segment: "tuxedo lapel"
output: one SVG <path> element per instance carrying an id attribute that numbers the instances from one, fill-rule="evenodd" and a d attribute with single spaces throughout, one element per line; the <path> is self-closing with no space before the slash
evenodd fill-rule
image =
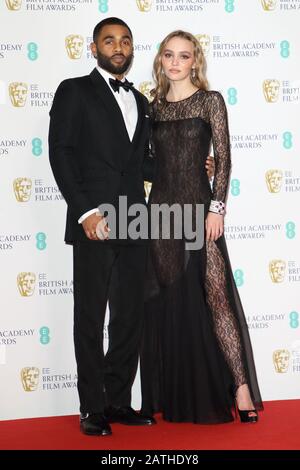
<path id="1" fill-rule="evenodd" d="M 130 141 L 123 115 L 121 110 L 108 85 L 96 68 L 91 72 L 90 76 L 93 86 L 98 98 L 101 100 L 102 105 L 104 105 L 108 114 L 111 118 L 114 131 L 116 134 L 116 139 L 121 141 L 120 142 L 123 148 L 128 150 L 124 151 L 122 160 L 119 159 L 115 162 L 118 167 L 124 168 L 128 165 L 138 146 L 143 127 L 145 120 L 145 108 L 143 99 L 138 91 L 134 87 L 132 89 L 137 105 L 138 116 L 136 128 L 133 137 L 132 141 Z"/>
<path id="2" fill-rule="evenodd" d="M 141 96 L 140 95 L 134 87 L 132 90 L 135 97 L 137 103 L 138 117 L 137 123 L 134 135 L 133 136 L 132 143 L 134 147 L 137 144 L 140 133 L 142 127 L 142 123 L 144 118 L 144 108 Z"/>
<path id="3" fill-rule="evenodd" d="M 141 96 L 139 92 L 134 88 L 133 87 L 132 91 L 135 97 L 137 105 L 138 116 L 136 128 L 133 137 L 131 144 L 132 144 L 131 149 L 131 150 L 128 155 L 128 160 L 127 158 L 126 164 L 128 164 L 138 145 L 141 134 L 142 128 L 145 118 L 145 113 L 144 104 Z"/>
<path id="4" fill-rule="evenodd" d="M 112 117 L 114 129 L 120 138 L 124 140 L 127 145 L 130 141 L 126 127 L 121 110 L 109 87 L 102 76 L 95 68 L 90 75 L 91 79 L 98 97 L 100 98 L 106 109 L 108 114 Z"/>

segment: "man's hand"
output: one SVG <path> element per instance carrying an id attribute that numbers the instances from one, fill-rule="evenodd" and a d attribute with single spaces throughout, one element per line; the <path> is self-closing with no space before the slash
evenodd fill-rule
<path id="1" fill-rule="evenodd" d="M 210 212 L 209 211 L 205 222 L 206 226 L 206 240 L 209 241 L 215 241 L 223 234 L 224 230 L 224 216 L 216 213 Z"/>
<path id="2" fill-rule="evenodd" d="M 82 223 L 83 228 L 87 237 L 91 240 L 97 240 L 102 239 L 100 240 L 108 239 L 108 235 L 109 229 L 107 225 L 106 219 L 99 213 L 94 213 L 87 217 Z M 101 236 L 101 238 L 97 236 L 96 229 L 99 222 L 102 222 L 98 225 L 102 228 L 100 230 Z"/>
<path id="3" fill-rule="evenodd" d="M 214 158 L 212 156 L 208 156 L 206 160 L 205 169 L 206 167 L 207 173 L 209 180 L 214 176 L 215 170 L 215 165 Z"/>

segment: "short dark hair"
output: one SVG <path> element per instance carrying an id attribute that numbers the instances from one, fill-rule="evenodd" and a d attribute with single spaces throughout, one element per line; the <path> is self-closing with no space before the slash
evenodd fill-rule
<path id="1" fill-rule="evenodd" d="M 120 25 L 126 27 L 130 34 L 132 40 L 133 38 L 132 32 L 131 30 L 127 24 L 122 20 L 116 17 L 108 17 L 110 18 L 106 18 L 97 24 L 94 29 L 93 34 L 93 41 L 96 42 L 99 35 L 103 27 L 107 25 Z"/>

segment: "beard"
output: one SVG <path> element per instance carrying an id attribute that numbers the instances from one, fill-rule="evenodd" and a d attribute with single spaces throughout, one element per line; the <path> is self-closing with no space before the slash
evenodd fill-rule
<path id="1" fill-rule="evenodd" d="M 121 65 L 114 65 L 111 61 L 111 57 L 109 57 L 101 53 L 97 46 L 97 62 L 99 66 L 108 72 L 114 75 L 121 75 L 125 73 L 129 68 L 132 62 L 134 56 L 133 51 L 127 58 L 122 54 L 115 54 L 115 55 L 124 57 L 126 59 L 124 63 Z"/>

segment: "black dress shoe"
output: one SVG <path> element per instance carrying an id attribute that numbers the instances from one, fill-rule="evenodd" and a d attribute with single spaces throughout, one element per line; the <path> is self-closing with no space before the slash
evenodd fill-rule
<path id="1" fill-rule="evenodd" d="M 80 429 L 84 434 L 89 435 L 94 435 L 103 436 L 112 434 L 111 428 L 107 420 L 104 415 L 99 413 L 89 414 L 80 414 Z"/>
<path id="2" fill-rule="evenodd" d="M 154 418 L 150 416 L 145 416 L 138 413 L 129 406 L 123 407 L 110 406 L 106 407 L 104 413 L 105 417 L 109 423 L 118 423 L 128 425 L 152 425 L 157 423 Z"/>

